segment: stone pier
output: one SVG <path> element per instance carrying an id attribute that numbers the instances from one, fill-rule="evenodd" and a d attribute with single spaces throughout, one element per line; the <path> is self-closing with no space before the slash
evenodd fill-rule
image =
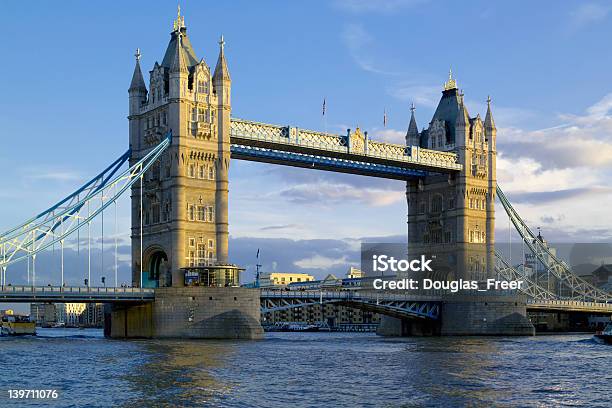
<path id="1" fill-rule="evenodd" d="M 113 338 L 186 338 L 209 339 L 259 339 L 263 337 L 263 330 L 260 324 L 260 301 L 258 289 L 252 289 L 228 287 L 219 288 L 213 287 L 180 287 L 178 288 L 160 288 L 155 290 L 155 302 L 137 305 L 114 305 L 107 310 L 108 323 L 105 328 L 105 336 Z"/>
<path id="2" fill-rule="evenodd" d="M 487 336 L 528 336 L 535 335 L 535 329 L 527 316 L 525 299 L 521 296 L 452 296 L 442 302 L 440 320 L 436 322 L 421 319 L 401 320 L 396 318 L 384 317 L 376 333 L 385 336 L 418 336 L 435 335 L 450 336 L 454 335 Z"/>

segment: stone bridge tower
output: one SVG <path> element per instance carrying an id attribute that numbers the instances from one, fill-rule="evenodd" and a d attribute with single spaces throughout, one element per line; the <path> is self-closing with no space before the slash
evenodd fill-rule
<path id="1" fill-rule="evenodd" d="M 405 142 L 410 145 L 418 144 L 423 148 L 456 153 L 463 169 L 460 173 L 450 177 L 446 175 L 431 175 L 419 181 L 411 181 L 407 183 L 409 251 L 411 255 L 427 254 L 434 257 L 434 277 L 438 279 L 483 279 L 494 274 L 494 203 L 496 191 L 496 130 L 489 101 L 484 123 L 479 116 L 471 118 L 464 103 L 464 98 L 451 74 L 445 84 L 441 99 L 428 128 L 419 133 L 414 116 L 414 107 Z"/>
<path id="2" fill-rule="evenodd" d="M 230 159 L 230 140 L 231 82 L 224 51 L 224 41 L 221 37 L 219 54 L 214 73 L 203 59 L 198 59 L 189 40 L 184 20 L 179 10 L 162 63 L 156 62 L 151 70 L 148 90 L 145 84 L 140 65 L 140 51 L 136 52 L 136 63 L 129 91 L 129 131 L 132 165 L 161 141 L 168 131 L 172 131 L 172 144 L 158 162 L 145 175 L 141 185 L 138 181 L 132 189 L 132 249 L 133 285 L 140 285 L 142 267 L 142 285 L 150 287 L 184 285 L 184 268 L 228 264 L 228 171 Z"/>

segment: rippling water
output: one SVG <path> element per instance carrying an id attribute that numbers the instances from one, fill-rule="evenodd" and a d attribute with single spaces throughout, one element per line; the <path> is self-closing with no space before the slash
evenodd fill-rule
<path id="1" fill-rule="evenodd" d="M 517 338 L 385 338 L 365 333 L 267 333 L 264 341 L 130 341 L 108 340 L 97 330 L 39 329 L 39 336 L 28 338 L 0 338 L 3 371 L 0 377 L 0 406 L 126 406 L 307 407 L 344 407 L 367 406 L 405 407 L 430 406 L 573 406 L 612 407 L 612 347 L 596 343 L 589 335 L 572 335 Z M 9 400 L 7 389 L 58 389 L 59 397 L 56 401 Z"/>

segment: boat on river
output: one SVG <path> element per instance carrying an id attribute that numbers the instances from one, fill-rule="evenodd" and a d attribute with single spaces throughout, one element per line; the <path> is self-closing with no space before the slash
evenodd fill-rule
<path id="1" fill-rule="evenodd" d="M 10 314 L 2 316 L 0 328 L 0 335 L 5 336 L 32 335 L 36 335 L 36 326 L 35 321 L 31 320 L 29 316 L 21 315 Z"/>
<path id="2" fill-rule="evenodd" d="M 612 323 L 609 323 L 605 328 L 603 331 L 600 331 L 596 333 L 594 337 L 598 340 L 603 342 L 607 344 L 612 344 Z"/>

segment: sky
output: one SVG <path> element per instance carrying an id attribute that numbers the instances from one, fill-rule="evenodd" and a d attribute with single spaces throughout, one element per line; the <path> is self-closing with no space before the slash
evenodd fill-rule
<path id="1" fill-rule="evenodd" d="M 486 96 L 491 95 L 493 113 L 498 129 L 498 182 L 530 227 L 540 227 L 550 241 L 577 242 L 611 242 L 612 89 L 612 53 L 608 52 L 612 29 L 612 3 L 604 1 L 521 1 L 333 0 L 301 2 L 268 1 L 180 2 L 190 39 L 198 57 L 215 66 L 219 36 L 223 33 L 232 84 L 232 115 L 245 119 L 339 133 L 358 126 L 376 139 L 401 143 L 408 127 L 410 103 L 415 102 L 417 123 L 421 129 L 430 121 L 451 67 L 472 117 L 486 112 Z M 144 74 L 163 58 L 176 12 L 176 2 L 148 1 L 114 2 L 1 2 L 0 7 L 0 53 L 3 57 L 0 66 L 0 174 L 0 230 L 4 230 L 58 201 L 128 149 L 127 92 L 133 70 L 135 48 L 141 48 Z M 263 270 L 309 272 L 320 278 L 331 272 L 341 276 L 357 260 L 361 241 L 403 241 L 406 234 L 405 184 L 401 182 L 234 160 L 230 170 L 230 260 L 248 268 L 244 280 L 252 280 L 256 249 L 261 247 Z M 129 280 L 129 204 L 126 196 L 120 206 L 120 282 Z M 51 253 L 39 262 L 39 282 L 56 282 L 58 266 Z M 66 274 L 74 283 L 83 282 L 83 253 L 72 247 L 68 256 L 74 264 Z M 94 277 L 112 276 L 112 255 L 106 245 L 105 264 L 95 261 Z M 509 240 L 508 221 L 499 204 L 497 214 L 497 241 Z M 17 267 L 9 279 L 21 283 L 27 278 L 25 265 Z M 325 121 L 321 114 L 323 98 L 327 106 Z"/>

